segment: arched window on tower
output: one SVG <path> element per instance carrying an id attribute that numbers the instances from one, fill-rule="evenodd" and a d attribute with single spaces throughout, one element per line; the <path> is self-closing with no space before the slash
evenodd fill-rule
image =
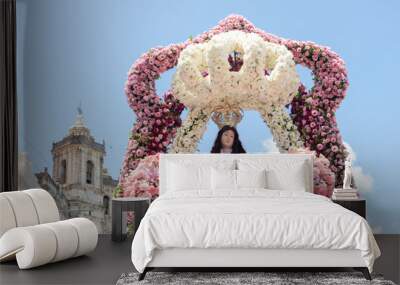
<path id="1" fill-rule="evenodd" d="M 86 183 L 88 184 L 92 184 L 93 182 L 94 166 L 93 162 L 89 160 L 87 161 L 86 170 Z"/>
<path id="2" fill-rule="evenodd" d="M 104 196 L 103 199 L 103 206 L 105 210 L 105 215 L 108 215 L 109 211 L 109 202 L 110 198 L 108 196 Z"/>
<path id="3" fill-rule="evenodd" d="M 65 159 L 61 161 L 61 168 L 60 175 L 59 179 L 60 177 L 60 182 L 61 184 L 65 184 L 66 183 L 67 163 Z"/>

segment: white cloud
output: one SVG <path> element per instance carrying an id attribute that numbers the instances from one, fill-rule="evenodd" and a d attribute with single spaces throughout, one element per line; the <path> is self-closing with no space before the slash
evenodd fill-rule
<path id="1" fill-rule="evenodd" d="M 368 174 L 364 173 L 362 167 L 356 164 L 357 155 L 356 154 L 350 145 L 346 142 L 344 142 L 344 144 L 351 158 L 352 166 L 352 171 L 355 183 L 358 190 L 362 192 L 371 192 L 373 188 L 373 177 Z"/>
<path id="2" fill-rule="evenodd" d="M 365 174 L 360 166 L 356 166 L 351 170 L 353 170 L 353 174 L 356 185 L 358 189 L 359 190 L 365 192 L 371 192 L 373 188 L 373 179 L 371 175 Z"/>
<path id="3" fill-rule="evenodd" d="M 265 151 L 265 152 L 270 153 L 279 153 L 279 149 L 278 148 L 273 140 L 273 138 L 271 138 L 264 140 L 262 143 L 263 147 Z"/>

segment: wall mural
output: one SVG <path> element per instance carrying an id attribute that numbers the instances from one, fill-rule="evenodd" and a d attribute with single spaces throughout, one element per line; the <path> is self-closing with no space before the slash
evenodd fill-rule
<path id="1" fill-rule="evenodd" d="M 113 196 L 143 196 L 158 197 L 158 153 L 173 152 L 195 153 L 197 144 L 206 129 L 206 124 L 213 115 L 228 116 L 245 109 L 258 111 L 271 132 L 280 152 L 311 152 L 315 154 L 314 177 L 314 192 L 330 197 L 335 186 L 342 186 L 346 158 L 348 154 L 337 126 L 335 112 L 345 96 L 348 85 L 347 74 L 344 62 L 338 55 L 327 47 L 311 42 L 305 42 L 280 38 L 259 29 L 240 15 L 230 15 L 209 31 L 182 43 L 161 47 L 153 48 L 139 57 L 129 70 L 125 90 L 129 105 L 136 115 L 137 119 L 131 131 L 118 185 Z M 156 94 L 155 82 L 161 74 L 176 66 L 177 70 L 170 89 L 161 97 Z M 301 83 L 295 69 L 296 63 L 312 70 L 314 86 L 309 90 Z M 182 123 L 180 116 L 185 107 L 190 110 L 186 120 Z"/>

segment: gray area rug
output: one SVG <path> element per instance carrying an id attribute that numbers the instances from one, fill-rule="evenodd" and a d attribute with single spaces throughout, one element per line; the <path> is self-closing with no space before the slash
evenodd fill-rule
<path id="1" fill-rule="evenodd" d="M 383 279 L 382 275 L 371 274 L 373 281 L 366 280 L 361 272 L 148 272 L 144 280 L 138 281 L 139 273 L 123 273 L 115 285 L 154 284 L 160 285 L 167 284 L 178 285 L 189 284 L 211 284 L 215 285 L 220 284 L 226 285 L 237 284 L 271 284 L 275 285 L 310 284 L 339 285 L 356 284 L 374 284 L 395 285 L 394 282 Z"/>

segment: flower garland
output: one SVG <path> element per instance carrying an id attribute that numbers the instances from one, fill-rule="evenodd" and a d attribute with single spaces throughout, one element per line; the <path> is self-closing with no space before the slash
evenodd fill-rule
<path id="1" fill-rule="evenodd" d="M 121 185 L 124 190 L 123 195 L 125 197 L 148 197 L 154 200 L 159 194 L 159 172 L 158 174 L 159 166 L 159 154 L 154 155 L 150 155 L 141 160 L 135 170 L 131 171 L 124 181 L 124 184 Z"/>
<path id="2" fill-rule="evenodd" d="M 287 112 L 282 108 L 278 108 L 274 105 L 269 108 L 260 108 L 259 111 L 264 121 L 270 129 L 273 136 L 273 140 L 281 153 L 288 151 L 294 151 L 304 146 L 299 133 L 297 127 L 293 122 L 291 118 Z"/>
<path id="3" fill-rule="evenodd" d="M 162 99 L 157 94 L 155 88 L 155 81 L 163 72 L 176 66 L 181 52 L 190 45 L 203 43 L 210 40 L 216 35 L 234 30 L 257 34 L 267 42 L 284 45 L 292 52 L 295 63 L 300 64 L 310 69 L 314 75 L 314 87 L 308 92 L 304 87 L 300 87 L 291 104 L 291 116 L 300 133 L 305 146 L 312 150 L 316 150 L 317 154 L 323 154 L 330 162 L 330 169 L 336 174 L 337 186 L 341 184 L 344 167 L 344 160 L 347 155 L 338 129 L 334 114 L 344 97 L 348 86 L 347 75 L 343 60 L 327 47 L 320 46 L 311 42 L 303 42 L 283 39 L 263 31 L 257 28 L 243 17 L 238 15 L 230 15 L 209 31 L 179 44 L 174 44 L 164 47 L 154 48 L 140 56 L 129 70 L 125 90 L 129 105 L 138 117 L 132 129 L 120 176 L 119 193 L 124 192 L 123 182 L 138 165 L 138 161 L 149 155 L 166 151 L 176 134 L 177 128 L 181 126 L 180 115 L 185 106 L 176 99 L 171 91 L 167 92 Z"/>
<path id="4" fill-rule="evenodd" d="M 282 111 L 285 105 L 289 104 L 297 90 L 300 82 L 291 53 L 284 46 L 264 41 L 259 35 L 252 33 L 245 33 L 241 31 L 231 31 L 214 36 L 209 42 L 192 45 L 183 50 L 179 58 L 176 72 L 172 82 L 172 92 L 177 99 L 190 109 L 196 108 L 197 112 L 202 109 L 209 114 L 202 119 L 208 119 L 212 112 L 221 107 L 231 106 L 236 109 L 261 109 L 267 114 L 264 118 L 276 138 L 278 134 L 277 141 L 281 149 L 285 150 L 302 145 L 298 131 L 288 114 Z M 178 153 L 195 151 L 197 143 L 205 129 L 206 121 L 202 121 L 202 126 L 190 131 L 191 122 L 185 122 L 185 131 L 179 131 L 174 142 L 172 152 Z M 239 68 L 232 67 L 225 55 L 238 48 L 244 54 L 243 63 Z M 186 121 L 198 119 L 198 115 L 191 115 L 192 109 Z M 266 70 L 270 71 L 266 77 Z M 229 71 L 234 68 L 236 72 Z"/>
<path id="5" fill-rule="evenodd" d="M 197 142 L 202 138 L 204 131 L 205 133 L 207 123 L 211 117 L 211 113 L 201 108 L 196 108 L 191 110 L 188 116 L 183 125 L 179 128 L 172 146 L 170 153 L 194 153 L 197 149 Z"/>
<path id="6" fill-rule="evenodd" d="M 330 168 L 336 175 L 337 186 L 343 181 L 343 174 L 345 158 L 348 154 L 345 148 L 339 131 L 334 113 L 334 106 L 329 105 L 331 101 L 325 98 L 322 102 L 315 94 L 315 88 L 308 94 L 303 86 L 301 86 L 291 105 L 292 107 L 291 111 L 293 120 L 301 133 L 305 146 L 316 151 L 317 155 L 324 155 L 330 162 Z"/>
<path id="7" fill-rule="evenodd" d="M 178 61 L 177 70 L 172 82 L 172 90 L 174 97 L 184 104 L 187 108 L 216 108 L 225 106 L 226 104 L 244 109 L 255 109 L 262 105 L 276 105 L 285 106 L 291 102 L 299 86 L 300 80 L 296 71 L 292 53 L 284 46 L 264 41 L 260 36 L 254 33 L 247 33 L 240 31 L 230 31 L 215 36 L 209 41 L 204 43 L 191 45 L 182 51 Z M 238 72 L 229 71 L 231 68 L 226 55 L 235 50 L 241 50 L 244 55 L 243 64 Z M 271 71 L 269 75 L 265 77 L 265 70 Z"/>
<path id="8" fill-rule="evenodd" d="M 322 195 L 327 197 L 331 197 L 333 193 L 335 185 L 335 176 L 334 172 L 330 168 L 330 161 L 321 154 L 320 153 L 319 157 L 315 157 L 314 162 L 313 178 L 314 182 L 314 193 Z"/>

